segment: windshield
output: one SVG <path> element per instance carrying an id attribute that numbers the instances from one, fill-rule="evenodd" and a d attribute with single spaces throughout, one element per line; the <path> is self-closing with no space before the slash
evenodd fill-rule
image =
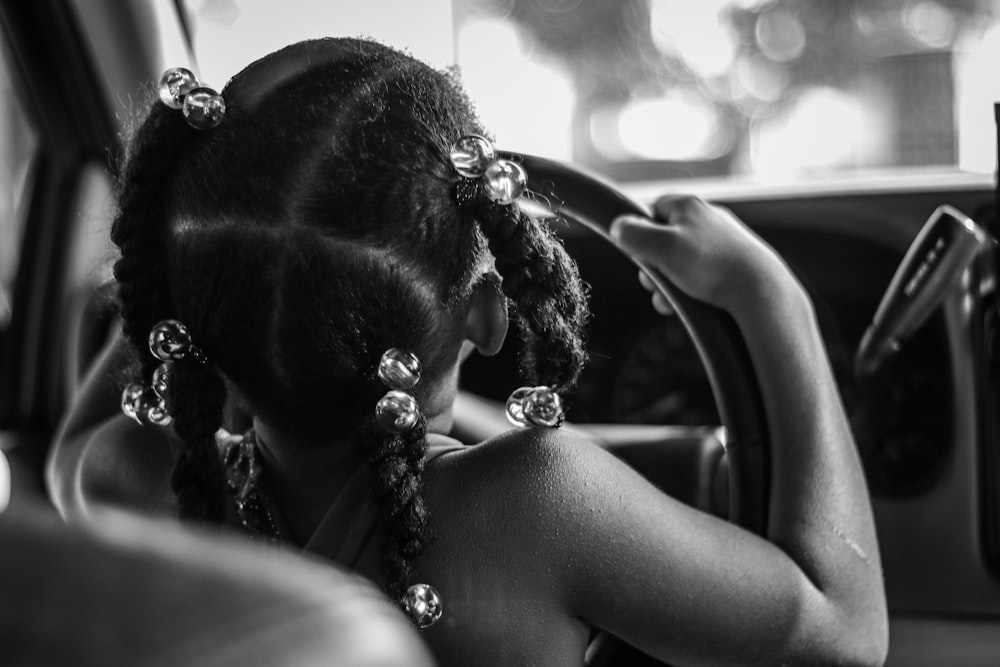
<path id="1" fill-rule="evenodd" d="M 620 0 L 372 0 L 364 3 L 246 0 L 186 0 L 197 57 L 205 80 L 222 83 L 255 58 L 298 39 L 330 35 L 365 35 L 399 46 L 440 67 L 457 66 L 483 120 L 503 147 L 578 162 L 622 181 L 729 177 L 767 182 L 900 170 L 991 174 L 995 168 L 996 150 L 992 104 L 1000 92 L 994 64 L 1000 61 L 998 0 Z"/>

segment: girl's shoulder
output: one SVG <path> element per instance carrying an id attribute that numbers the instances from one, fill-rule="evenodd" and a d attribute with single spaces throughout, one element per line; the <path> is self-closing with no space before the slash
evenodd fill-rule
<path id="1" fill-rule="evenodd" d="M 526 521 L 563 521 L 562 510 L 592 503 L 601 496 L 614 491 L 603 484 L 603 480 L 621 478 L 623 463 L 596 442 L 575 432 L 559 429 L 528 428 L 511 430 L 474 445 L 456 448 L 432 462 L 427 471 L 428 486 L 439 507 L 458 508 L 456 513 L 489 516 L 523 526 Z M 630 482 L 645 484 L 639 476 L 627 469 L 626 474 Z"/>
<path id="2" fill-rule="evenodd" d="M 510 430 L 473 445 L 463 445 L 454 441 L 430 441 L 429 446 L 429 460 L 440 459 L 444 467 L 464 476 L 471 476 L 481 483 L 509 484 L 514 481 L 531 482 L 543 475 L 548 478 L 583 472 L 595 465 L 598 460 L 610 455 L 594 441 L 580 434 L 560 429 L 536 428 Z"/>
<path id="3" fill-rule="evenodd" d="M 569 494 L 571 488 L 585 489 L 585 479 L 578 474 L 580 465 L 597 446 L 559 430 L 526 429 L 509 431 L 475 445 L 455 448 L 432 460 L 425 470 L 425 495 L 435 539 L 415 565 L 419 578 L 436 587 L 443 597 L 447 621 L 426 635 L 442 663 L 523 664 L 579 664 L 588 630 L 575 612 L 575 575 L 556 565 L 571 562 L 567 555 L 585 553 L 586 546 L 571 517 L 579 503 Z M 440 446 L 432 440 L 432 452 Z"/>

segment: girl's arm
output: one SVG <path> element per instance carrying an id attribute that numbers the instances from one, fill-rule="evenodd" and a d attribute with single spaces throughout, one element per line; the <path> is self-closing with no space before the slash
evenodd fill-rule
<path id="1" fill-rule="evenodd" d="M 663 198 L 654 208 L 661 223 L 634 217 L 617 221 L 612 232 L 625 249 L 657 268 L 688 294 L 725 309 L 735 318 L 746 340 L 762 392 L 770 430 L 772 467 L 769 527 L 766 539 L 687 507 L 649 487 L 632 472 L 595 448 L 567 445 L 559 435 L 549 438 L 546 485 L 537 491 L 553 508 L 552 522 L 564 537 L 552 544 L 567 561 L 571 604 L 579 615 L 659 657 L 681 664 L 775 664 L 792 663 L 881 664 L 887 651 L 887 613 L 877 541 L 864 475 L 807 294 L 775 252 L 727 211 L 692 197 Z"/>

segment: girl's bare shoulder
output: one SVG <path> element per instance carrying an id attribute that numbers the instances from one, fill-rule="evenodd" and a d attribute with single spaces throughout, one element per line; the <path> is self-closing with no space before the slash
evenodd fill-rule
<path id="1" fill-rule="evenodd" d="M 603 468 L 621 466 L 621 462 L 595 442 L 575 433 L 558 429 L 529 428 L 511 430 L 475 445 L 470 445 L 441 458 L 437 473 L 453 476 L 462 493 L 467 493 L 472 485 L 490 492 L 500 489 L 518 489 L 518 495 L 530 498 L 546 499 L 576 485 Z"/>
<path id="2" fill-rule="evenodd" d="M 548 553 L 576 547 L 569 535 L 601 535 L 600 524 L 618 514 L 630 500 L 646 506 L 650 496 L 663 496 L 637 473 L 597 443 L 572 432 L 555 429 L 513 430 L 444 457 L 427 469 L 426 491 L 432 512 L 443 525 L 456 526 L 510 546 L 530 546 L 530 553 Z"/>

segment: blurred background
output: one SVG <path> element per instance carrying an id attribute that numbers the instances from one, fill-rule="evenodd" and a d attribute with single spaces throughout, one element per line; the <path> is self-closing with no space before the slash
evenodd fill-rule
<path id="1" fill-rule="evenodd" d="M 898 174 L 993 174 L 996 155 L 992 102 L 999 97 L 1000 0 L 492 0 L 369 0 L 363 3 L 308 0 L 160 0 L 161 11 L 185 11 L 202 79 L 218 86 L 254 59 L 298 39 L 331 35 L 366 35 L 405 49 L 439 67 L 457 67 L 480 114 L 503 148 L 574 161 L 621 181 L 662 183 L 667 179 L 719 179 L 756 185 Z M 15 272 L 19 242 L 16 209 L 34 138 L 9 87 L 5 56 L 0 64 L 0 149 L 7 159 L 0 161 L 0 287 L 0 328 L 9 313 L 4 296 Z M 122 91 L 122 114 L 130 113 L 132 91 Z"/>
<path id="2" fill-rule="evenodd" d="M 911 167 L 945 167 L 990 173 L 995 163 L 990 104 L 1000 90 L 995 64 L 1000 62 L 1000 33 L 996 0 L 436 0 L 417 2 L 385 0 L 362 3 L 248 0 L 187 0 L 198 58 L 207 79 L 223 82 L 255 57 L 305 36 L 366 34 L 409 50 L 440 67 L 456 64 L 483 118 L 504 146 L 584 163 L 621 180 L 636 180 L 743 175 L 764 181 L 839 171 Z"/>

